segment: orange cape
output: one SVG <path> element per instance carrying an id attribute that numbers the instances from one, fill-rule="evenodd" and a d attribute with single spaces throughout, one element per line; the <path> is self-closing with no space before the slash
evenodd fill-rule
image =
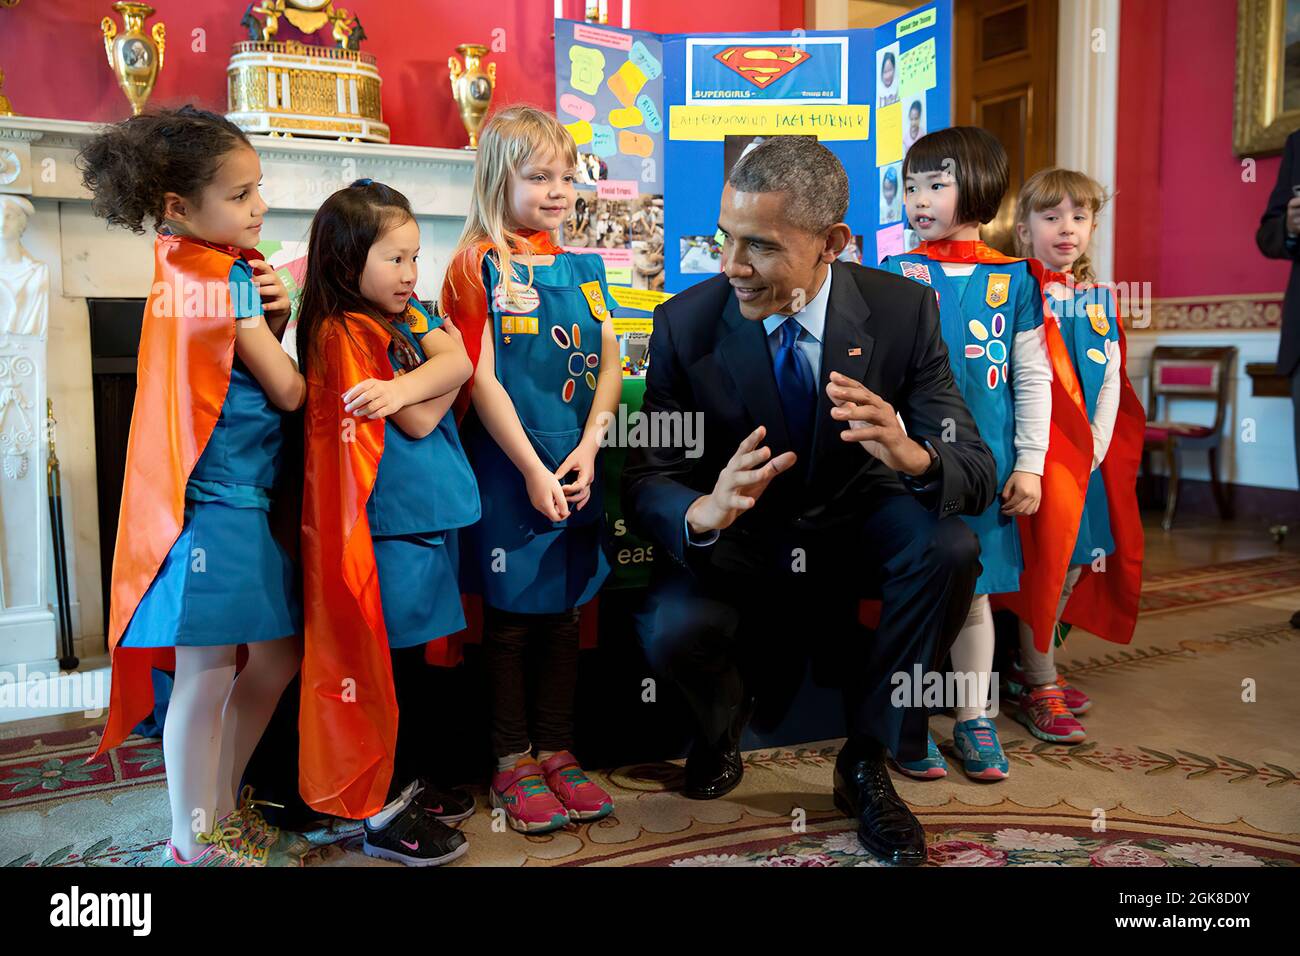
<path id="1" fill-rule="evenodd" d="M 375 814 L 385 804 L 393 770 L 398 714 L 377 572 L 366 510 L 384 448 L 385 420 L 354 417 L 344 411 L 341 395 L 364 378 L 391 379 L 394 373 L 386 358 L 390 335 L 369 318 L 349 312 L 344 320 L 324 322 L 307 371 L 302 545 L 305 637 L 301 682 L 299 787 L 304 801 L 322 812 L 355 819 Z"/>
<path id="2" fill-rule="evenodd" d="M 1105 559 L 1104 574 L 1086 564 L 1062 615 L 1062 620 L 1112 642 L 1126 644 L 1132 640 L 1138 614 L 1144 549 L 1144 536 L 1136 494 L 1136 479 L 1144 441 L 1146 412 L 1128 377 L 1126 370 L 1127 344 L 1121 316 L 1116 318 L 1120 349 L 1120 401 L 1111 440 L 1100 468 L 1107 495 L 1111 531 L 1115 544 L 1115 551 Z M 1035 644 L 1043 652 L 1053 639 L 1053 622 L 1042 617 L 1034 625 Z M 1004 606 L 1021 615 L 1021 595 L 1010 595 Z M 1026 551 L 1026 566 L 1036 557 Z M 1065 281 L 1066 276 L 1054 275 L 1057 281 Z"/>
<path id="3" fill-rule="evenodd" d="M 1082 390 L 1054 315 L 1050 312 L 1043 292 L 1042 306 L 1046 343 L 1053 374 L 1050 434 L 1042 479 L 1042 499 L 1035 515 L 1018 519 L 1024 564 L 1018 594 L 992 596 L 995 607 L 1012 607 L 1033 628 L 1037 642 L 1045 651 L 1044 634 L 1050 642 L 1057 607 L 1081 521 L 1092 458 L 1092 439 Z M 1026 261 L 1042 290 L 1051 278 L 1040 262 L 1003 255 L 979 241 L 967 242 L 945 241 L 933 243 L 923 242 L 911 252 L 939 261 L 1002 264 Z"/>
<path id="4" fill-rule="evenodd" d="M 121 648 L 120 641 L 139 604 L 182 531 L 187 481 L 217 424 L 229 385 L 235 345 L 235 320 L 229 285 L 230 270 L 236 258 L 261 258 L 255 251 L 213 245 L 182 236 L 158 235 L 155 241 L 155 274 L 143 318 L 137 364 L 137 386 L 128 441 L 123 488 L 111 580 L 108 638 L 112 667 L 109 714 L 95 758 L 116 746 L 154 709 L 151 668 L 174 669 L 174 651 L 170 648 Z"/>

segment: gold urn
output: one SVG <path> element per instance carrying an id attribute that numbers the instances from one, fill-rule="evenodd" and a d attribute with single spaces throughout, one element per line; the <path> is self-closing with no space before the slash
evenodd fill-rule
<path id="1" fill-rule="evenodd" d="M 480 65 L 480 59 L 489 51 L 485 45 L 464 42 L 455 48 L 464 57 L 464 67 L 453 55 L 448 61 L 453 99 L 458 105 L 463 123 L 469 136 L 469 149 L 477 149 L 478 131 L 483 122 L 491 102 L 496 76 L 496 63 L 488 64 L 485 71 Z"/>
<path id="2" fill-rule="evenodd" d="M 121 15 L 124 29 L 121 33 L 111 18 L 106 16 L 100 21 L 108 62 L 132 107 L 133 113 L 139 115 L 148 101 L 163 63 L 165 43 L 165 28 L 162 22 L 155 23 L 149 35 L 143 31 L 144 21 L 155 13 L 154 8 L 143 2 L 126 2 L 113 4 L 113 9 Z"/>

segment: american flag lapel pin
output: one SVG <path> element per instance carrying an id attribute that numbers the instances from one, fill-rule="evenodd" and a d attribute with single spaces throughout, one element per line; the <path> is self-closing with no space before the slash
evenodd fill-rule
<path id="1" fill-rule="evenodd" d="M 862 352 L 861 347 L 853 347 L 848 349 L 848 357 L 857 357 L 861 356 Z"/>

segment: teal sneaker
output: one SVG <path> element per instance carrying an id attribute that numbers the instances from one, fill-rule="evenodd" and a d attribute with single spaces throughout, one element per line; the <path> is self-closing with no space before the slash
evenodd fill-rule
<path id="1" fill-rule="evenodd" d="M 902 773 L 912 778 L 926 780 L 946 777 L 947 773 L 946 761 L 937 746 L 932 736 L 927 733 L 927 752 L 925 757 L 919 760 L 907 761 L 894 760 L 896 768 Z"/>
<path id="2" fill-rule="evenodd" d="M 1009 775 L 1009 763 L 1003 751 L 993 722 L 986 716 L 956 723 L 953 729 L 954 743 L 963 760 L 963 770 L 971 779 L 983 781 L 996 781 L 1004 779 Z"/>

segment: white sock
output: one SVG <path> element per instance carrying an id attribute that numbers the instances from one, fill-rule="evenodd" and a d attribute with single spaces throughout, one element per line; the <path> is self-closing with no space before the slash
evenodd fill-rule
<path id="1" fill-rule="evenodd" d="M 522 752 L 500 756 L 497 759 L 497 772 L 499 773 L 508 771 L 513 769 L 518 761 L 523 757 L 532 755 L 530 749 Z"/>
<path id="2" fill-rule="evenodd" d="M 385 826 L 404 810 L 413 797 L 417 784 L 412 781 L 402 792 L 399 796 L 389 803 L 378 813 L 368 818 L 370 825 L 375 828 L 381 828 Z"/>
<path id="3" fill-rule="evenodd" d="M 951 649 L 953 670 L 965 678 L 958 683 L 969 693 L 971 686 L 970 675 L 976 675 L 976 700 L 964 700 L 965 706 L 955 706 L 956 722 L 962 722 L 984 716 L 991 678 L 994 650 L 994 629 L 988 596 L 981 594 L 973 597 L 967 619 Z"/>

